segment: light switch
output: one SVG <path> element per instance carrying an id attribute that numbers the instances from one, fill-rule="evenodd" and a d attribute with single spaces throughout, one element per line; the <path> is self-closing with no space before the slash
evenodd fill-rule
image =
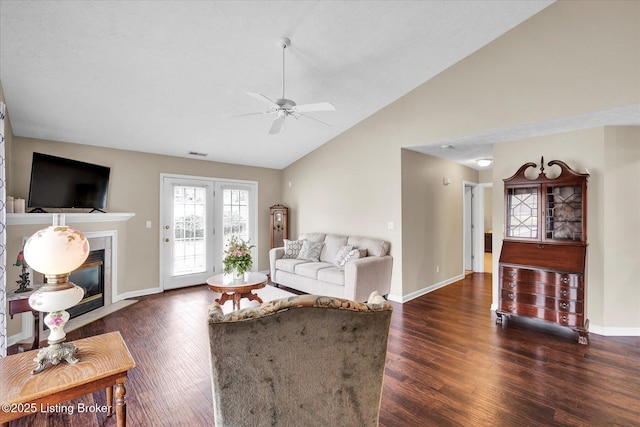
<path id="1" fill-rule="evenodd" d="M 151 228 L 152 224 L 152 222 L 150 221 L 146 221 L 146 228 Z"/>
<path id="2" fill-rule="evenodd" d="M 395 229 L 395 225 L 394 222 L 390 221 L 387 224 L 388 229 L 391 230 Z"/>

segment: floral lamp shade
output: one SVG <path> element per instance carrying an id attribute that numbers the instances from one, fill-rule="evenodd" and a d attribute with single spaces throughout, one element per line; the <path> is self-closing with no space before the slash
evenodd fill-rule
<path id="1" fill-rule="evenodd" d="M 48 282 L 30 296 L 29 301 L 30 306 L 35 310 L 50 313 L 44 318 L 44 322 L 50 329 L 48 340 L 49 346 L 40 350 L 35 360 L 39 364 L 32 373 L 37 373 L 45 369 L 49 362 L 55 366 L 63 359 L 70 363 L 75 363 L 79 360 L 73 355 L 78 351 L 72 343 L 64 343 L 66 336 L 64 328 L 70 316 L 65 310 L 77 304 L 84 298 L 84 290 L 68 281 L 69 274 L 83 264 L 89 255 L 89 243 L 83 233 L 69 226 L 61 225 L 62 221 L 54 216 L 54 225 L 40 230 L 31 236 L 27 241 L 24 248 L 24 258 L 30 267 L 43 274 Z"/>
<path id="2" fill-rule="evenodd" d="M 56 275 L 70 273 L 84 263 L 89 254 L 89 243 L 83 233 L 71 227 L 65 226 L 50 226 L 38 231 L 29 238 L 24 247 L 24 256 L 29 266 L 43 274 L 48 275 Z"/>

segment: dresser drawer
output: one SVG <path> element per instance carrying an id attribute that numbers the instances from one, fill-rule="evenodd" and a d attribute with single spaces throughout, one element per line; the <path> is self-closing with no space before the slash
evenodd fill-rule
<path id="1" fill-rule="evenodd" d="M 580 327 L 584 326 L 584 315 L 581 313 L 570 313 L 546 309 L 542 307 L 538 307 L 530 305 L 522 304 L 502 299 L 499 312 L 506 314 L 511 314 L 539 318 L 565 326 Z"/>
<path id="2" fill-rule="evenodd" d="M 554 298 L 575 300 L 580 301 L 584 300 L 584 289 L 580 287 L 573 287 L 549 285 L 537 282 L 517 282 L 512 280 L 504 279 L 501 283 L 501 289 L 507 290 L 511 292 L 516 292 L 525 293 L 546 295 Z"/>
<path id="3" fill-rule="evenodd" d="M 553 285 L 575 287 L 583 288 L 583 275 L 578 273 L 553 272 L 553 271 L 536 270 L 511 266 L 500 266 L 500 275 L 503 280 L 507 280 L 521 282 L 540 282 Z"/>
<path id="4" fill-rule="evenodd" d="M 550 310 L 566 313 L 583 313 L 583 301 L 579 301 L 567 299 L 560 299 L 538 294 L 522 293 L 503 289 L 501 292 L 502 301 L 534 306 L 541 307 Z"/>
<path id="5" fill-rule="evenodd" d="M 527 266 L 544 270 L 566 271 L 573 272 L 585 272 L 586 245 L 582 244 L 570 245 L 559 245 L 540 243 L 529 243 L 509 241 L 503 241 L 503 245 L 499 261 L 502 264 L 506 264 Z"/>

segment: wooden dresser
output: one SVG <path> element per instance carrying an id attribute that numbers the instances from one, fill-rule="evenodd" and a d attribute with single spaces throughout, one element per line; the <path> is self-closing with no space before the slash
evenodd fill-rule
<path id="1" fill-rule="evenodd" d="M 497 323 L 502 323 L 504 315 L 514 315 L 540 319 L 568 327 L 578 333 L 578 343 L 588 345 L 588 320 L 586 316 L 586 289 L 585 270 L 587 242 L 586 231 L 587 174 L 577 173 L 563 162 L 555 160 L 548 163 L 557 173 L 548 178 L 544 171 L 544 159 L 540 159 L 540 171 L 537 178 L 526 177 L 527 170 L 536 167 L 536 163 L 526 163 L 512 177 L 505 179 L 505 223 L 504 238 L 499 260 L 499 303 L 497 311 Z"/>

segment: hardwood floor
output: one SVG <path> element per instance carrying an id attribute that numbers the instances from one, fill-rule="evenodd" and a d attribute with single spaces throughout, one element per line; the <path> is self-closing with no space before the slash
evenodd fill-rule
<path id="1" fill-rule="evenodd" d="M 589 346 L 581 346 L 571 331 L 511 319 L 503 326 L 497 325 L 489 309 L 491 301 L 491 274 L 471 274 L 461 281 L 403 304 L 394 304 L 379 425 L 387 427 L 404 426 L 640 426 L 640 337 L 603 337 L 591 333 Z M 119 329 L 137 363 L 127 384 L 127 417 L 129 426 L 211 426 L 213 421 L 207 350 L 206 309 L 213 296 L 204 285 L 141 298 L 140 302 L 68 334 L 68 339 L 72 340 Z M 36 414 L 13 422 L 9 426 L 115 426 L 115 419 L 93 414 L 53 414 Z M 104 392 L 85 397 L 81 402 L 105 404 Z"/>

